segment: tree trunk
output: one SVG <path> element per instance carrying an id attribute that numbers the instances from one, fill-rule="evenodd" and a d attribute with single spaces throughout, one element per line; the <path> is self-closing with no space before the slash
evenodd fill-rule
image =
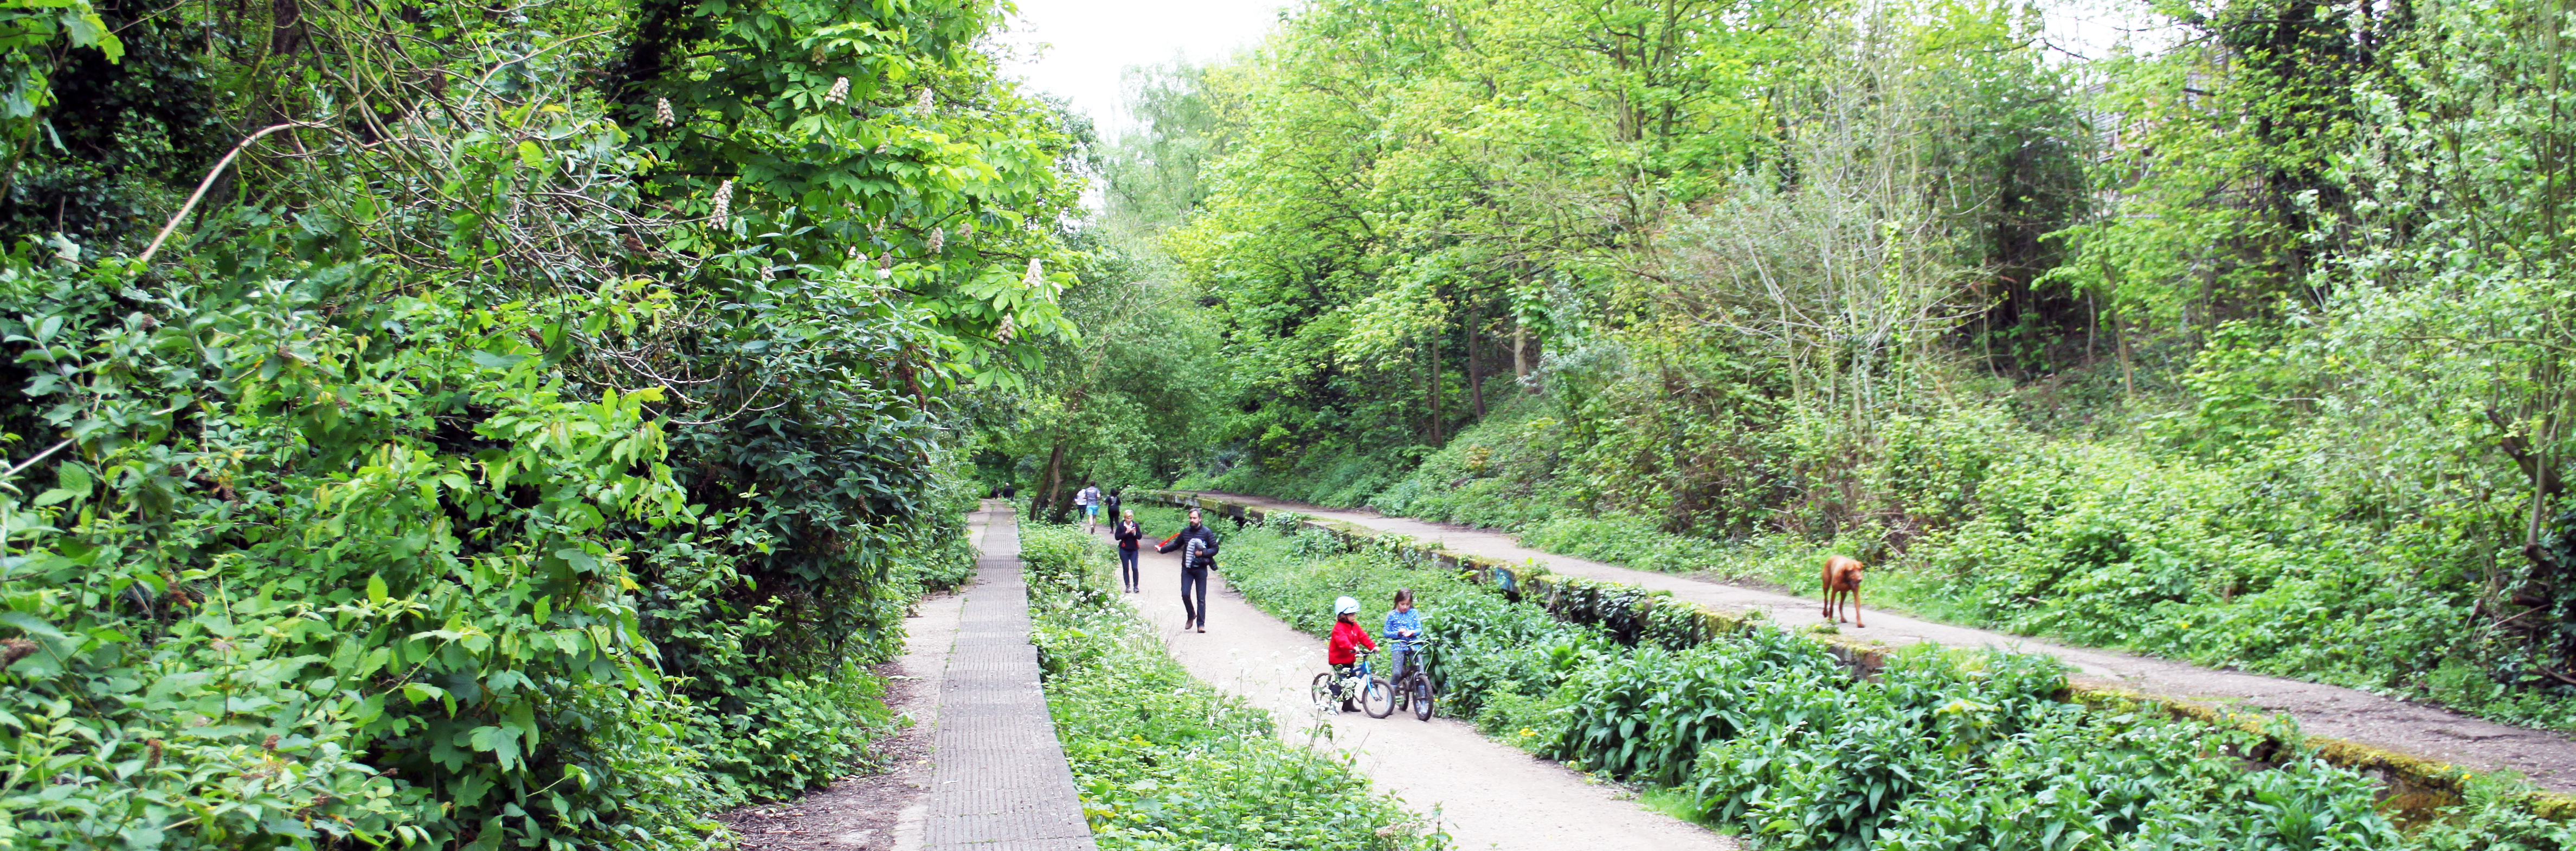
<path id="1" fill-rule="evenodd" d="M 2122 318 L 2116 310 L 2111 315 L 2110 331 L 2114 338 L 2122 376 L 2125 401 L 2135 403 L 2134 372 L 2128 337 Z"/>
<path id="2" fill-rule="evenodd" d="M 2088 312 L 2088 321 L 2084 354 L 2084 360 L 2088 362 L 2097 354 L 2096 339 L 2100 324 L 2100 312 L 2097 296 L 2089 291 L 2086 295 L 2086 304 Z"/>
<path id="3" fill-rule="evenodd" d="M 1428 373 L 1427 394 L 1431 425 L 1430 429 L 1431 445 L 1436 447 L 1442 444 L 1442 431 L 1443 427 L 1440 395 L 1441 383 L 1441 358 L 1438 350 L 1439 336 L 1436 332 L 1427 341 L 1426 350 L 1430 361 Z"/>
<path id="4" fill-rule="evenodd" d="M 299 51 L 303 45 L 305 33 L 302 20 L 300 4 L 295 0 L 271 0 L 271 29 L 269 43 L 269 55 L 273 57 L 286 57 Z"/>
<path id="5" fill-rule="evenodd" d="M 2133 404 L 2135 400 L 2133 364 L 2120 306 L 2115 296 L 2120 285 L 2117 270 L 2105 259 L 2101 267 L 2105 281 L 2114 295 L 2109 322 L 2122 373 L 2124 397 L 2126 401 Z"/>
<path id="6" fill-rule="evenodd" d="M 1526 383 L 1530 370 L 1526 355 L 1527 345 L 1525 326 L 1515 319 L 1514 323 L 1512 349 L 1516 379 Z"/>
<path id="7" fill-rule="evenodd" d="M 1466 338 L 1466 375 L 1473 415 L 1478 421 L 1485 417 L 1486 409 L 1481 390 L 1481 377 L 1477 352 L 1477 328 L 1480 318 L 1471 308 L 1465 328 Z"/>
<path id="8" fill-rule="evenodd" d="M 1058 442 L 1052 450 L 1045 469 L 1044 484 L 1032 498 L 1029 519 L 1034 521 L 1046 517 L 1061 485 L 1062 464 L 1066 451 L 1063 443 Z"/>

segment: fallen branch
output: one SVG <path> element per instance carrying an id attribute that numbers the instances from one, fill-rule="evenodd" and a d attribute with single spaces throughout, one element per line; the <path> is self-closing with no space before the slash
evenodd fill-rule
<path id="1" fill-rule="evenodd" d="M 272 133 L 292 128 L 318 126 L 305 122 L 289 122 L 268 127 L 251 134 L 233 147 L 209 172 L 190 196 L 138 258 L 139 263 L 148 264 L 164 242 L 186 218 L 220 175 L 242 151 L 258 140 Z"/>

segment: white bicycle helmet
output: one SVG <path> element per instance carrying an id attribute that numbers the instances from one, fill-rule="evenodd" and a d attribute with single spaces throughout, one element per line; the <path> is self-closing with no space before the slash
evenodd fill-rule
<path id="1" fill-rule="evenodd" d="M 1341 596 L 1335 602 L 1334 615 L 1355 614 L 1359 613 L 1359 602 L 1353 598 L 1348 596 Z"/>

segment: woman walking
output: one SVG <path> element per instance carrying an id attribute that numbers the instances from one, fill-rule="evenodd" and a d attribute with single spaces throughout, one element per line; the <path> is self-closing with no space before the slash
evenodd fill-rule
<path id="1" fill-rule="evenodd" d="M 1141 589 L 1139 570 L 1140 541 L 1143 535 L 1135 514 L 1131 509 L 1123 513 L 1123 518 L 1113 527 L 1113 536 L 1118 545 L 1123 589 L 1125 593 L 1139 593 Z"/>

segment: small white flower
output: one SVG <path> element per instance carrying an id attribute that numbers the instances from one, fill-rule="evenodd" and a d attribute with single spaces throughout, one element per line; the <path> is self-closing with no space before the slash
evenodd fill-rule
<path id="1" fill-rule="evenodd" d="M 1011 317 L 1006 315 L 996 329 L 994 336 L 996 340 L 1005 344 L 1010 343 L 1015 335 L 1014 324 Z"/>
<path id="2" fill-rule="evenodd" d="M 855 262 L 863 264 L 869 262 L 869 256 L 864 252 L 855 247 L 849 248 L 849 256 Z"/>
<path id="3" fill-rule="evenodd" d="M 876 276 L 882 280 L 889 279 L 893 276 L 890 269 L 882 269 L 876 270 Z"/>
<path id="4" fill-rule="evenodd" d="M 1025 287 L 1032 289 L 1042 286 L 1045 282 L 1042 267 L 1042 262 L 1039 258 L 1031 257 L 1023 283 Z"/>
<path id="5" fill-rule="evenodd" d="M 824 97 L 825 102 L 838 104 L 846 101 L 851 87 L 851 82 L 848 77 L 842 76 L 837 79 L 835 83 Z"/>
<path id="6" fill-rule="evenodd" d="M 929 253 L 938 254 L 943 253 L 945 242 L 944 229 L 934 226 L 930 231 L 927 240 Z"/>
<path id="7" fill-rule="evenodd" d="M 733 190 L 733 182 L 730 178 L 723 181 L 715 192 L 713 198 L 713 217 L 720 222 L 728 220 Z"/>
<path id="8" fill-rule="evenodd" d="M 974 221 L 970 219 L 958 225 L 958 238 L 963 239 L 971 238 L 974 231 Z"/>
<path id="9" fill-rule="evenodd" d="M 673 108 L 667 98 L 657 98 L 656 113 L 656 119 L 661 126 L 670 126 L 676 123 L 676 118 Z"/>
<path id="10" fill-rule="evenodd" d="M 915 105 L 917 109 L 923 112 L 930 112 L 934 107 L 934 91 L 928 87 L 924 87 L 917 94 Z"/>

